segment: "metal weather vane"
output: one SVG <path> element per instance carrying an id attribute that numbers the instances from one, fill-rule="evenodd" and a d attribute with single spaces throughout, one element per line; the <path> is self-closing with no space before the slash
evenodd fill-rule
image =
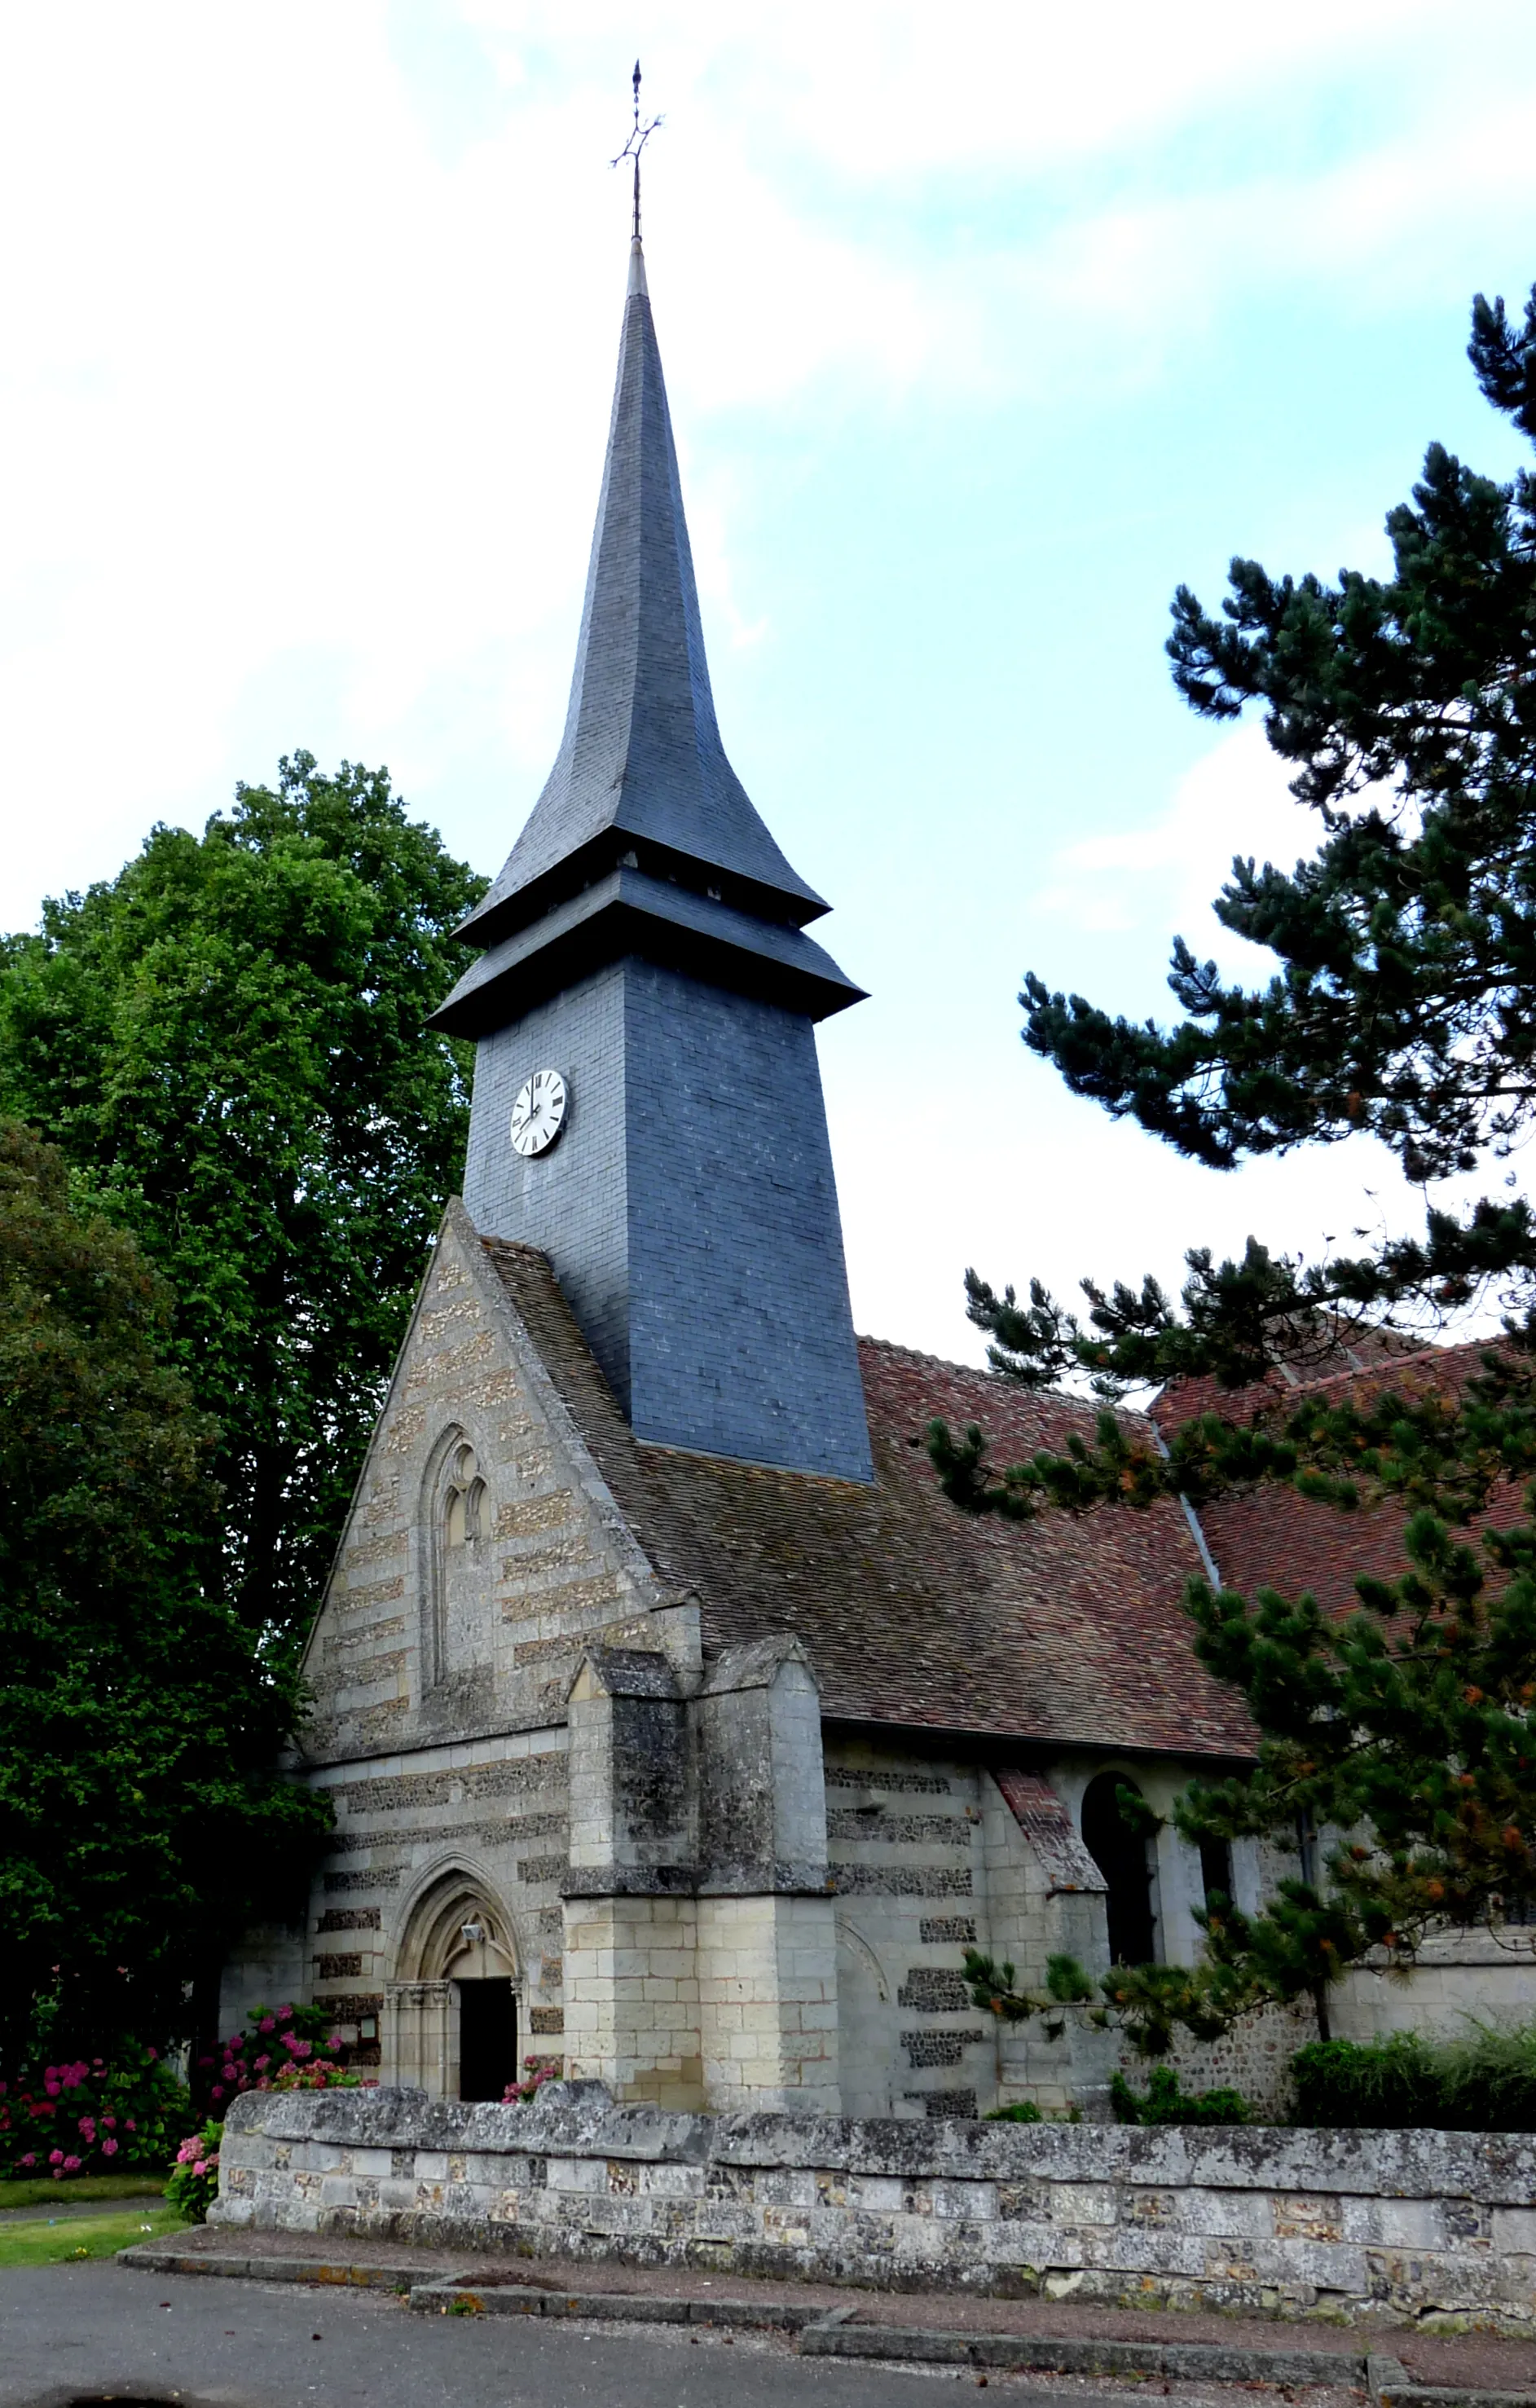
<path id="1" fill-rule="evenodd" d="M 637 59 L 632 76 L 634 116 L 633 126 L 624 149 L 610 164 L 615 168 L 626 159 L 633 160 L 633 235 L 638 241 L 640 235 L 640 157 L 648 138 L 665 122 L 659 114 L 642 125 L 640 114 L 639 93 L 642 72 Z"/>

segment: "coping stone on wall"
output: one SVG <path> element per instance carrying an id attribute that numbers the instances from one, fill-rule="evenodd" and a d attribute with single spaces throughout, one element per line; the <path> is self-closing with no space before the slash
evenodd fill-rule
<path id="1" fill-rule="evenodd" d="M 751 2111 L 719 2117 L 616 2103 L 601 2081 L 551 2083 L 530 2103 L 508 2106 L 429 2099 L 420 2090 L 380 2087 L 323 2093 L 249 2093 L 231 2104 L 225 2127 L 231 2135 L 258 2128 L 275 2141 L 330 2141 L 366 2146 L 558 2154 L 750 2168 L 791 2168 L 909 2179 L 1041 2180 L 1415 2199 L 1461 2197 L 1498 2206 L 1529 2207 L 1536 2195 L 1536 2135 L 1245 2127 L 1200 2128 L 843 2118 Z"/>

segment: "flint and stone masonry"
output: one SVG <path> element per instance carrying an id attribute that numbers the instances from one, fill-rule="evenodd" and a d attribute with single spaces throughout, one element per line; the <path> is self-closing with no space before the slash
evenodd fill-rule
<path id="1" fill-rule="evenodd" d="M 406 2090 L 245 2096 L 230 2112 L 211 2220 L 223 2228 L 338 2233 L 482 2250 L 915 2288 L 1220 2309 L 1293 2318 L 1460 2318 L 1480 2327 L 1529 2334 L 1536 2315 L 1536 2144 L 1528 2136 L 864 2121 L 760 2113 L 710 2117 L 615 2105 L 601 2084 L 550 2085 L 529 2107 L 462 2106 Z"/>

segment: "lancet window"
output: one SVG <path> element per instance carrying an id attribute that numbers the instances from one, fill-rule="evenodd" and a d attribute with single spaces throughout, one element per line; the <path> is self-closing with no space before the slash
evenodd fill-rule
<path id="1" fill-rule="evenodd" d="M 480 1474 L 474 1448 L 466 1441 L 455 1448 L 450 1457 L 443 1506 L 443 1536 L 446 1546 L 457 1549 L 481 1539 L 485 1484 Z"/>
<path id="2" fill-rule="evenodd" d="M 487 1484 L 481 1471 L 476 1447 L 461 1428 L 453 1427 L 439 1440 L 428 1466 L 423 1496 L 424 1595 L 424 1656 L 428 1686 L 490 1660 L 491 1641 L 488 1540 L 491 1534 L 491 1511 Z"/>

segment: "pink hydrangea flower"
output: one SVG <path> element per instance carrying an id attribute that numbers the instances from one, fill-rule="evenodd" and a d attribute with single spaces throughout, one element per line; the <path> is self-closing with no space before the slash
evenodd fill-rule
<path id="1" fill-rule="evenodd" d="M 224 2094 L 224 2086 L 221 2085 L 214 2085 L 211 2089 L 210 2095 L 213 2100 L 222 2100 Z"/>
<path id="2" fill-rule="evenodd" d="M 79 2172 L 82 2162 L 81 2158 L 78 2156 L 71 2155 L 65 2157 L 64 2162 L 64 2171 L 66 2174 Z"/>
<path id="3" fill-rule="evenodd" d="M 272 2031 L 276 2027 L 276 2019 L 273 2015 L 269 2014 L 261 2018 L 258 2027 L 259 2032 L 266 2033 Z"/>
<path id="4" fill-rule="evenodd" d="M 125 2128 L 131 2131 L 136 2130 L 136 2124 L 134 2118 L 130 2117 L 125 2119 Z"/>
<path id="5" fill-rule="evenodd" d="M 255 2069 L 258 2072 L 265 2071 L 270 2064 L 270 2057 L 264 2054 L 255 2059 Z"/>
<path id="6" fill-rule="evenodd" d="M 101 2143 L 102 2151 L 105 2156 L 109 2157 L 117 2153 L 119 2149 L 119 2143 L 115 2138 L 108 2136 Z"/>
<path id="7" fill-rule="evenodd" d="M 52 2165 L 62 2165 L 64 2161 L 64 2153 L 62 2149 L 55 2148 L 50 2155 L 49 2162 Z"/>

